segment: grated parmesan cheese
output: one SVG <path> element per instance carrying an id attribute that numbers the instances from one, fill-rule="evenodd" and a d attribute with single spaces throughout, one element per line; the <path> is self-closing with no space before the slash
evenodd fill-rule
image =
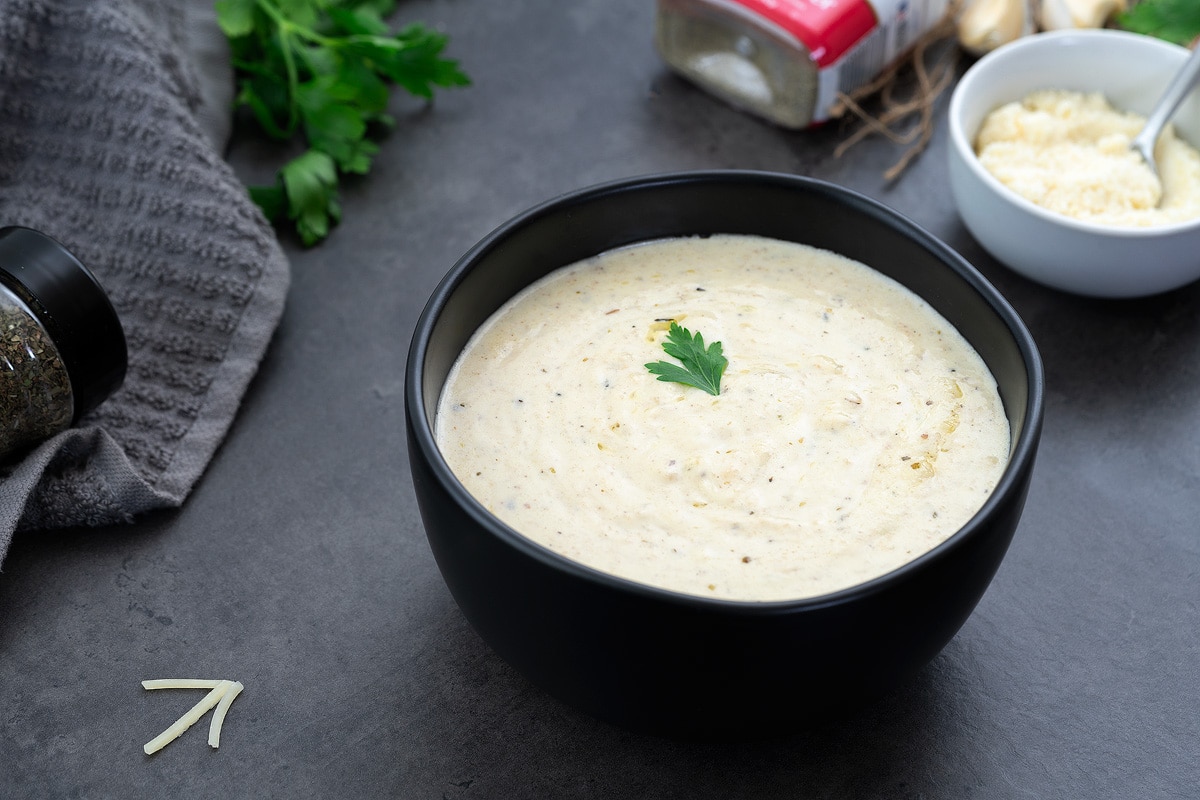
<path id="1" fill-rule="evenodd" d="M 1129 145 L 1145 124 L 1144 116 L 1114 109 L 1103 95 L 1056 90 L 1042 90 L 990 112 L 980 130 L 975 145 L 981 164 L 1001 182 L 1035 204 L 1068 217 L 1105 225 L 1138 227 L 1182 222 L 1200 217 L 1200 153 L 1168 127 L 1156 145 L 1161 181 Z"/>

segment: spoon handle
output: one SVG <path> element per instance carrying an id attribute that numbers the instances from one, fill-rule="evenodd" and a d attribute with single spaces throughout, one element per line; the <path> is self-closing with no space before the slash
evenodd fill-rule
<path id="1" fill-rule="evenodd" d="M 1133 141 L 1133 145 L 1143 152 L 1152 152 L 1162 130 L 1191 90 L 1200 74 L 1200 47 L 1192 51 L 1185 65 L 1175 75 L 1153 110 L 1142 130 Z"/>

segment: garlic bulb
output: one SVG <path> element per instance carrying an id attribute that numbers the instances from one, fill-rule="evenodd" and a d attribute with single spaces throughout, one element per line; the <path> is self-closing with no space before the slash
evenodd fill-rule
<path id="1" fill-rule="evenodd" d="M 1054 30 L 1076 28 L 1099 28 L 1104 26 L 1108 19 L 1117 13 L 1125 11 L 1127 7 L 1127 0 L 1041 0 L 1041 7 L 1039 13 L 1039 25 L 1044 30 Z"/>
<path id="2" fill-rule="evenodd" d="M 958 19 L 957 32 L 960 45 L 971 54 L 980 55 L 1033 32 L 1034 26 L 1027 0 L 970 0 Z"/>

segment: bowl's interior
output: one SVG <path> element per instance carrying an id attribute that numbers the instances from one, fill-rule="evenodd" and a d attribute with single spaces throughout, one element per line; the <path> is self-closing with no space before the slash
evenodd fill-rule
<path id="1" fill-rule="evenodd" d="M 831 250 L 865 263 L 912 289 L 946 317 L 980 353 L 995 377 L 1011 427 L 1014 448 L 1021 446 L 1031 415 L 1032 382 L 1040 381 L 1040 363 L 1030 336 L 1011 308 L 961 257 L 911 223 L 873 201 L 831 185 L 792 176 L 763 173 L 719 172 L 682 174 L 624 181 L 580 192 L 540 206 L 495 231 L 464 256 L 436 292 L 414 338 L 414 354 L 423 360 L 419 377 L 424 409 L 414 409 L 431 432 L 437 403 L 449 370 L 476 328 L 514 294 L 552 270 L 617 247 L 662 237 L 727 233 L 761 235 Z"/>
<path id="2" fill-rule="evenodd" d="M 1039 207 L 1008 189 L 989 173 L 975 157 L 974 140 L 985 118 L 992 110 L 1042 89 L 1058 89 L 1088 93 L 1101 92 L 1115 108 L 1147 115 L 1187 55 L 1185 49 L 1151 37 L 1115 30 L 1081 30 L 1042 33 L 1020 39 L 984 56 L 967 71 L 954 90 L 949 112 L 949 126 L 952 146 L 982 182 L 1029 211 L 1074 227 L 1103 231 L 1110 234 L 1143 237 L 1168 228 L 1200 226 L 1200 221 L 1175 224 L 1148 229 L 1120 229 L 1064 218 Z M 1181 106 L 1171 121 L 1179 135 L 1195 147 L 1200 147 L 1200 93 L 1194 92 Z"/>
<path id="3" fill-rule="evenodd" d="M 1059 89 L 1084 92 L 1102 92 L 1116 107 L 1146 115 L 1188 53 L 1185 49 L 1153 38 L 1117 31 L 1099 30 L 1043 33 L 1017 41 L 982 58 L 968 70 L 954 91 L 963 101 L 956 120 L 969 138 L 973 137 L 987 112 L 1000 105 L 1020 99 L 1036 89 Z M 1192 97 L 1182 104 L 1173 122 L 1190 141 L 1200 141 L 1200 98 Z"/>

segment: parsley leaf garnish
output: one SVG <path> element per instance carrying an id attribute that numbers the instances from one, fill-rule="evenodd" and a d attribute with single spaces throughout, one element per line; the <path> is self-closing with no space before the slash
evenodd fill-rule
<path id="1" fill-rule="evenodd" d="M 1200 5 L 1194 0 L 1143 0 L 1127 10 L 1117 15 L 1116 20 L 1121 27 L 1134 32 L 1153 36 L 1182 45 L 1187 46 L 1200 35 Z"/>
<path id="2" fill-rule="evenodd" d="M 466 86 L 471 82 L 454 61 L 441 57 L 448 38 L 415 22 L 393 33 L 383 18 L 394 10 L 396 0 L 215 0 L 217 20 L 230 43 L 238 90 L 234 105 L 247 108 L 266 136 L 283 141 L 301 140 L 306 149 L 279 169 L 273 185 L 249 187 L 251 196 L 272 222 L 291 220 L 305 246 L 320 242 L 341 217 L 337 185 L 342 174 L 366 174 L 379 147 L 372 139 L 395 124 L 386 111 L 392 86 L 400 86 L 414 96 L 431 100 L 434 87 Z"/>
<path id="3" fill-rule="evenodd" d="M 658 381 L 675 382 L 701 389 L 712 395 L 719 395 L 721 378 L 729 361 L 722 355 L 722 342 L 714 342 L 706 348 L 702 335 L 698 332 L 693 336 L 689 330 L 672 321 L 667 338 L 662 345 L 665 352 L 681 362 L 682 366 L 668 362 L 661 361 L 644 364 L 649 372 L 659 376 Z"/>

